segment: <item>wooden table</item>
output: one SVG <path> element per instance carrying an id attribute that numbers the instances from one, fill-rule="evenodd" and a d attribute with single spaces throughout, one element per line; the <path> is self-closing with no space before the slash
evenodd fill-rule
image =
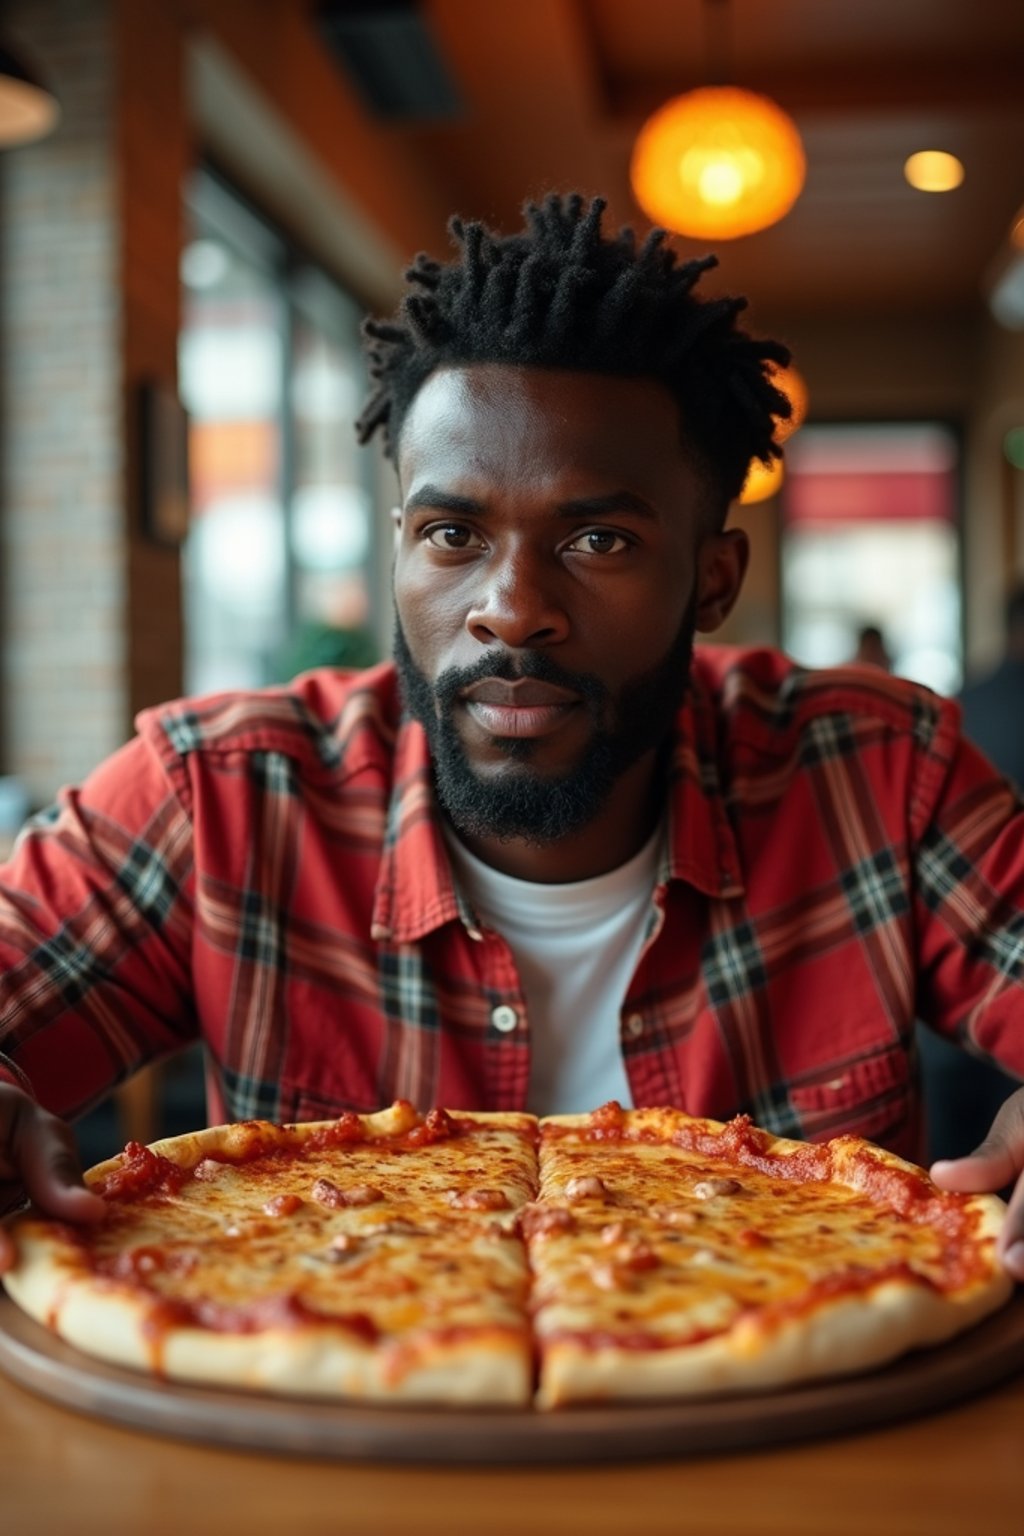
<path id="1" fill-rule="evenodd" d="M 544 1531 L 586 1536 L 651 1536 L 666 1532 L 714 1536 L 1017 1536 L 1024 1530 L 1024 1375 L 966 1403 L 898 1426 L 780 1449 L 699 1459 L 549 1468 L 458 1469 L 339 1464 L 210 1449 L 102 1423 L 55 1406 L 0 1376 L 0 1531 L 11 1536 L 248 1536 L 270 1531 L 276 1536 L 459 1536 L 537 1536 Z"/>

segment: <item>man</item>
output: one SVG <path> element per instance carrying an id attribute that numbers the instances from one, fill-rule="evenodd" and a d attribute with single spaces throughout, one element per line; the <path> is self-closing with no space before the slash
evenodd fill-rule
<path id="1" fill-rule="evenodd" d="M 657 233 L 642 246 L 600 233 L 601 202 L 572 197 L 528 208 L 528 230 L 503 240 L 454 220 L 461 256 L 446 266 L 418 257 L 399 319 L 367 326 L 374 391 L 359 427 L 363 439 L 382 427 L 402 486 L 395 561 L 396 663 L 351 677 L 319 672 L 265 695 L 186 702 L 140 716 L 140 734 L 24 839 L 2 878 L 0 1035 L 9 1086 L 0 1087 L 4 1178 L 57 1215 L 87 1220 L 99 1204 L 78 1186 L 63 1122 L 144 1061 L 200 1035 L 209 1047 L 213 1117 L 313 1118 L 408 1097 L 418 1104 L 573 1110 L 615 1097 L 722 1117 L 743 1109 L 774 1132 L 819 1137 L 855 1131 L 909 1154 L 920 1145 L 912 1030 L 917 1010 L 950 1037 L 959 1029 L 1024 1076 L 1024 818 L 1010 790 L 958 736 L 956 706 L 879 673 L 804 674 L 778 654 L 693 649 L 694 635 L 718 628 L 738 596 L 748 555 L 745 535 L 723 525 L 753 457 L 772 458 L 774 420 L 788 408 L 768 376 L 786 349 L 752 340 L 735 325 L 742 300 L 700 300 L 692 290 L 709 261 L 679 264 Z M 1018 1093 L 975 1158 L 939 1172 L 950 1187 L 1000 1188 L 1024 1162 L 1024 1095 Z M 1006 1264 L 1024 1278 L 1024 1184 L 1002 1239 Z"/>

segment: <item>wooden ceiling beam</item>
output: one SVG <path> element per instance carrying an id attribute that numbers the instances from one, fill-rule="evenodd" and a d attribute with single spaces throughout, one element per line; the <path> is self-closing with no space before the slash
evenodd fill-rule
<path id="1" fill-rule="evenodd" d="M 874 58 L 833 63 L 819 69 L 775 70 L 763 75 L 748 70 L 732 83 L 771 97 L 793 115 L 862 116 L 928 114 L 952 116 L 967 112 L 1008 112 L 1024 118 L 1024 92 L 1019 61 L 1007 57 L 924 63 L 919 59 L 898 61 Z M 667 99 L 710 82 L 688 71 L 640 80 L 617 79 L 613 73 L 605 73 L 603 81 L 604 109 L 617 126 L 637 126 Z"/>

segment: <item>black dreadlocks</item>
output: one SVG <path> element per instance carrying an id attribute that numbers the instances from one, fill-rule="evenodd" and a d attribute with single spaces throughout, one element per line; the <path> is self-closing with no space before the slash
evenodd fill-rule
<path id="1" fill-rule="evenodd" d="M 637 251 L 633 230 L 623 228 L 614 239 L 601 234 L 600 223 L 605 201 L 575 193 L 525 205 L 526 231 L 500 238 L 480 224 L 453 217 L 448 226 L 462 256 L 444 265 L 421 252 L 404 276 L 416 290 L 406 295 L 394 320 L 366 319 L 363 331 L 373 389 L 355 429 L 362 443 L 382 426 L 387 454 L 394 461 L 404 415 L 429 374 L 441 366 L 493 362 L 648 378 L 666 385 L 678 402 L 683 438 L 704 469 L 720 518 L 740 490 L 753 457 L 769 464 L 780 452 L 773 438 L 774 418 L 790 416 L 790 401 L 771 383 L 766 364 L 786 365 L 790 352 L 778 342 L 753 339 L 735 326 L 745 298 L 699 299 L 691 291 L 703 273 L 718 263 L 714 255 L 681 263 L 656 228 Z"/>

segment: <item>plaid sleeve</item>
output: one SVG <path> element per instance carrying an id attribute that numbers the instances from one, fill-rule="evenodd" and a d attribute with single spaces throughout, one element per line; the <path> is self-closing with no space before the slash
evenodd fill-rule
<path id="1" fill-rule="evenodd" d="M 920 1016 L 939 1031 L 999 1063 L 1003 1068 L 1024 1080 L 1024 807 L 1012 785 L 958 732 L 958 710 L 950 705 L 926 756 L 923 773 L 922 826 L 915 843 L 915 880 L 918 932 L 918 1004 Z"/>
<path id="2" fill-rule="evenodd" d="M 115 754 L 78 788 L 63 791 L 55 807 L 35 818 L 22 834 L 10 861 L 0 869 L 0 1077 L 30 1090 L 45 1107 L 65 1117 L 81 1113 L 148 1060 L 174 1050 L 195 1034 L 190 967 L 193 880 L 191 823 L 187 808 L 151 744 L 139 737 Z"/>

